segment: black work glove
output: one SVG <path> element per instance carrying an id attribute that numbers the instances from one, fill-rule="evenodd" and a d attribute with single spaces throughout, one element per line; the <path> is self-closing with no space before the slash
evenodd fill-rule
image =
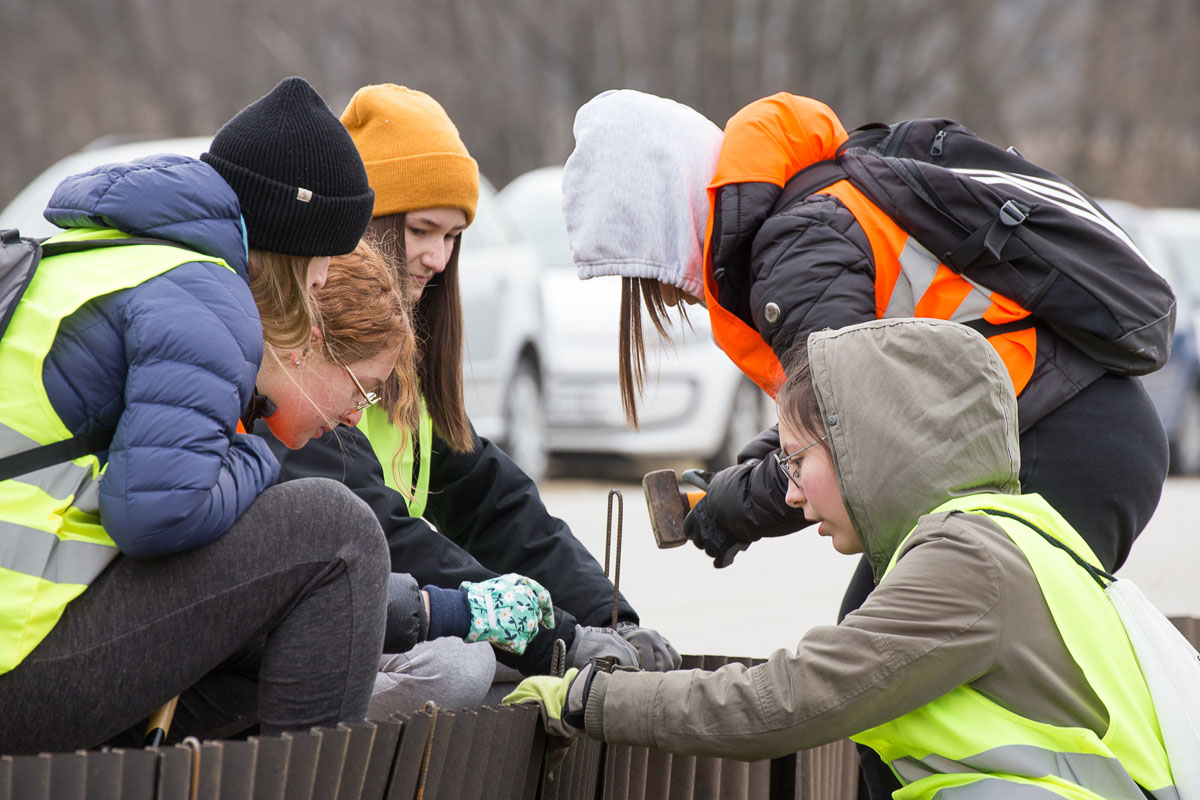
<path id="1" fill-rule="evenodd" d="M 704 497 L 696 503 L 684 519 L 684 535 L 713 559 L 714 568 L 723 568 L 729 566 L 737 554 L 748 547 L 748 543 L 736 540 L 726 535 L 717 524 L 710 514 L 707 503 L 708 498 Z"/>

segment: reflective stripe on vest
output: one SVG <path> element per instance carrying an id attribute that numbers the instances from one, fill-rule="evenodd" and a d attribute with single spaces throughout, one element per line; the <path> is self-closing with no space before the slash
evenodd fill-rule
<path id="1" fill-rule="evenodd" d="M 1139 783 L 1161 800 L 1177 798 L 1151 699 L 1123 627 L 1105 593 L 1067 554 L 1044 541 L 1038 533 L 1015 519 L 991 516 L 1028 559 L 1067 650 L 1106 709 L 1110 723 L 1102 738 L 1084 727 L 1061 727 L 1024 718 L 966 685 L 896 719 L 851 737 L 877 751 L 905 785 L 896 798 L 994 798 L 1063 796 L 1073 798 L 1143 798 Z M 985 514 L 991 509 L 1013 513 L 1053 535 L 1090 563 L 1100 565 L 1084 541 L 1040 496 L 983 494 L 954 499 L 931 512 L 962 511 Z M 895 555 L 882 580 L 897 562 Z"/>
<path id="2" fill-rule="evenodd" d="M 994 325 L 1003 325 L 1029 318 L 1031 314 L 1009 298 L 991 291 L 944 265 L 845 179 L 817 192 L 837 197 L 855 217 L 866 234 L 871 245 L 875 274 L 876 315 L 880 318 L 928 317 L 963 323 L 981 320 Z M 1036 331 L 1032 328 L 993 335 L 988 338 L 1004 361 L 1018 395 L 1024 389 L 1033 373 L 1036 357 Z"/>
<path id="3" fill-rule="evenodd" d="M 877 318 L 929 317 L 964 323 L 980 320 L 996 326 L 1025 320 L 1031 314 L 1009 298 L 993 292 L 946 267 L 845 179 L 816 192 L 837 197 L 854 216 L 870 241 L 875 274 L 875 311 Z M 777 358 L 760 333 L 720 304 L 711 261 L 713 216 L 710 212 L 705 242 L 705 293 L 715 341 L 747 376 L 774 398 L 784 375 Z M 1033 375 L 1038 345 L 1034 327 L 987 336 L 1004 362 L 1019 396 Z M 715 192 L 710 189 L 710 204 L 715 201 Z"/>
<path id="4" fill-rule="evenodd" d="M 0 482 L 0 675 L 18 665 L 55 626 L 67 604 L 86 588 L 117 555 L 117 548 L 99 523 L 99 485 L 103 470 L 96 455 L 89 455 Z M 63 320 L 94 298 L 135 286 L 184 263 L 207 260 L 228 267 L 223 261 L 169 245 L 138 245 L 130 247 L 107 248 L 43 258 L 0 343 L 0 455 L 9 455 L 73 436 L 56 413 L 42 385 L 43 364 Z M 75 229 L 54 237 L 55 241 L 129 238 L 116 230 Z"/>
<path id="5" fill-rule="evenodd" d="M 414 456 L 413 436 L 405 436 L 388 421 L 386 410 L 379 404 L 365 408 L 358 427 L 367 438 L 382 468 L 387 486 L 405 496 L 409 515 L 414 518 L 423 516 L 428 500 L 432 452 L 433 423 L 422 397 L 418 432 L 417 436 L 420 456 L 415 488 L 413 484 Z M 398 468 L 394 466 L 398 452 L 400 456 Z"/>

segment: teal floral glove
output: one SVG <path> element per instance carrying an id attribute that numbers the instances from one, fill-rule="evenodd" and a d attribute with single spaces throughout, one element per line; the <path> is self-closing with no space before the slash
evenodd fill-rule
<path id="1" fill-rule="evenodd" d="M 463 582 L 459 587 L 466 592 L 471 621 L 470 630 L 466 638 L 468 642 L 487 642 L 502 650 L 521 655 L 538 631 L 540 623 L 551 629 L 555 626 L 554 612 L 550 593 L 533 579 L 516 574 L 507 574 L 481 582 Z"/>

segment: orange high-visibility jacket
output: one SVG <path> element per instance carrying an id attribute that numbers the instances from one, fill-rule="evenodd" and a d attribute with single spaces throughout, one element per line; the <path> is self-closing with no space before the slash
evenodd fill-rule
<path id="1" fill-rule="evenodd" d="M 846 180 L 835 183 L 772 214 L 772 209 L 787 179 L 805 167 L 833 157 L 848 135 L 834 112 L 821 102 L 782 92 L 746 106 L 728 121 L 716 173 L 709 187 L 710 210 L 705 249 L 705 291 L 716 342 L 748 376 L 773 397 L 783 378 L 779 357 L 813 330 L 836 328 L 877 318 L 924 317 L 1005 325 L 1027 319 L 1030 325 L 988 337 L 1006 364 L 1019 399 L 1021 429 L 1025 429 L 1101 375 L 1104 369 L 1061 340 L 1012 300 L 975 284 L 942 264 Z"/>

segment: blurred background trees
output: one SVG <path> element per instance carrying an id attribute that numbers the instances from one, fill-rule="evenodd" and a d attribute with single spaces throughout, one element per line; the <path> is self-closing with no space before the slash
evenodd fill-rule
<path id="1" fill-rule="evenodd" d="M 104 135 L 205 135 L 288 74 L 307 77 L 339 114 L 355 88 L 369 82 L 396 82 L 427 91 L 444 103 L 485 173 L 497 186 L 536 166 L 562 162 L 572 149 L 571 123 L 577 107 L 604 88 L 631 87 L 678 99 L 720 123 L 748 101 L 781 90 L 813 96 L 832 105 L 847 126 L 917 116 L 949 116 L 999 143 L 1010 144 L 1097 195 L 1156 205 L 1200 205 L 1200 2 L 1191 0 L 1008 0 L 989 4 L 944 0 L 284 0 L 0 0 L 4 39 L 0 62 L 6 123 L 0 127 L 0 206 L 51 162 Z"/>

